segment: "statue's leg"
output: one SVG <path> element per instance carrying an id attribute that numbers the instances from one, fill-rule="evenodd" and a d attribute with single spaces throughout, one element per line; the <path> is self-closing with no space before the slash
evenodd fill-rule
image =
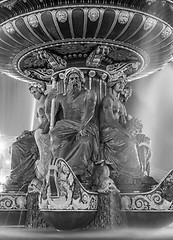
<path id="1" fill-rule="evenodd" d="M 35 140 L 37 144 L 39 151 L 40 157 L 36 162 L 36 175 L 38 179 L 42 181 L 46 175 L 48 171 L 48 167 L 50 162 L 52 158 L 52 155 L 50 145 L 50 138 L 49 134 L 42 134 L 42 130 L 41 129 L 37 129 L 35 132 Z"/>

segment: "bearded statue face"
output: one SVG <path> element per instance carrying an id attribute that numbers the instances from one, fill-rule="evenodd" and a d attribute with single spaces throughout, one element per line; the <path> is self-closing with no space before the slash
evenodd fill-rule
<path id="1" fill-rule="evenodd" d="M 69 78 L 67 88 L 67 92 L 72 92 L 81 91 L 81 83 L 79 75 L 76 73 L 71 73 L 69 76 Z"/>

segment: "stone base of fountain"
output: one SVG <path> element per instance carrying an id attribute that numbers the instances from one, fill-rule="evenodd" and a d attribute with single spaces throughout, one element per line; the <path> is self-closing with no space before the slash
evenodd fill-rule
<path id="1" fill-rule="evenodd" d="M 126 220 L 125 213 L 120 211 L 121 207 L 121 201 L 120 197 L 118 193 L 114 194 L 115 193 L 99 193 L 98 196 L 98 208 L 95 219 L 84 229 L 90 230 L 105 229 L 113 229 L 123 227 L 127 226 L 126 225 Z M 27 204 L 28 212 L 26 222 L 26 226 L 32 228 L 52 228 L 54 227 L 48 225 L 44 219 L 44 218 L 39 210 L 38 203 L 38 194 L 36 193 L 30 193 L 29 195 L 28 193 Z"/>
<path id="2" fill-rule="evenodd" d="M 22 192 L 16 192 L 10 191 L 12 192 L 6 192 L 0 193 L 0 226 L 5 226 L 3 227 L 10 226 L 25 226 L 26 221 L 27 211 L 26 204 L 27 200 L 26 194 Z"/>

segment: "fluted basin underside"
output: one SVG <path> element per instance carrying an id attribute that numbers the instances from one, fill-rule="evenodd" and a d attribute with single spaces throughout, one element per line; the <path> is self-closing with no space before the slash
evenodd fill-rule
<path id="1" fill-rule="evenodd" d="M 173 36 L 172 32 L 173 18 L 173 2 L 169 0 L 165 1 L 157 0 L 138 0 L 128 1 L 124 0 L 106 1 L 75 1 L 41 0 L 37 1 L 33 0 L 13 0 L 9 1 L 1 1 L 0 6 L 0 67 L 2 72 L 24 81 L 39 80 L 43 79 L 49 83 L 53 70 L 49 60 L 38 57 L 38 52 L 44 50 L 49 53 L 54 55 L 54 57 L 62 60 L 64 64 L 57 70 L 70 67 L 73 65 L 80 67 L 88 66 L 102 69 L 108 71 L 116 64 L 123 64 L 134 63 L 133 71 L 128 70 L 127 76 L 129 80 L 137 79 L 150 74 L 159 70 L 172 59 L 172 47 Z M 92 60 L 94 55 L 96 60 Z"/>

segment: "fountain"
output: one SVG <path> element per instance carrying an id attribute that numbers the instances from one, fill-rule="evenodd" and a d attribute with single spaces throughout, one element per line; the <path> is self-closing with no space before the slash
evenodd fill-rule
<path id="1" fill-rule="evenodd" d="M 34 135 L 31 161 L 33 165 L 29 168 L 31 172 L 27 176 L 31 177 L 26 183 L 25 189 L 20 187 L 21 181 L 18 174 L 24 176 L 20 170 L 13 169 L 11 177 L 14 184 L 9 183 L 1 196 L 0 215 L 4 213 L 15 215 L 17 210 L 19 214 L 17 219 L 21 219 L 21 213 L 25 212 L 21 225 L 27 221 L 29 226 L 39 226 L 35 222 L 43 221 L 37 218 L 39 212 L 48 225 L 59 230 L 67 230 L 89 228 L 112 228 L 126 225 L 135 227 L 139 222 L 141 226 L 162 226 L 172 223 L 172 204 L 173 198 L 171 194 L 172 182 L 172 171 L 158 184 L 150 175 L 150 164 L 151 158 L 150 139 L 142 133 L 142 125 L 139 121 L 129 114 L 125 107 L 125 103 L 131 95 L 130 82 L 152 74 L 160 70 L 172 60 L 173 48 L 173 23 L 172 19 L 173 7 L 173 0 L 135 0 L 131 1 L 123 0 L 76 0 L 72 1 L 66 0 L 3 0 L 0 4 L 0 71 L 16 79 L 31 83 L 31 93 L 35 96 L 36 90 L 41 89 L 40 94 L 44 94 L 42 84 L 52 87 L 45 101 L 45 114 L 47 118 L 37 131 L 33 132 L 25 132 L 20 141 L 25 140 Z M 43 150 L 48 154 L 45 170 L 38 176 L 41 167 L 38 155 L 42 158 Z M 109 110 L 113 106 L 114 122 L 112 126 Z M 73 97 L 70 83 L 78 92 Z M 32 172 L 36 163 L 39 171 Z M 44 138 L 44 147 L 40 141 L 40 136 Z M 72 74 L 76 82 L 73 86 Z"/>

